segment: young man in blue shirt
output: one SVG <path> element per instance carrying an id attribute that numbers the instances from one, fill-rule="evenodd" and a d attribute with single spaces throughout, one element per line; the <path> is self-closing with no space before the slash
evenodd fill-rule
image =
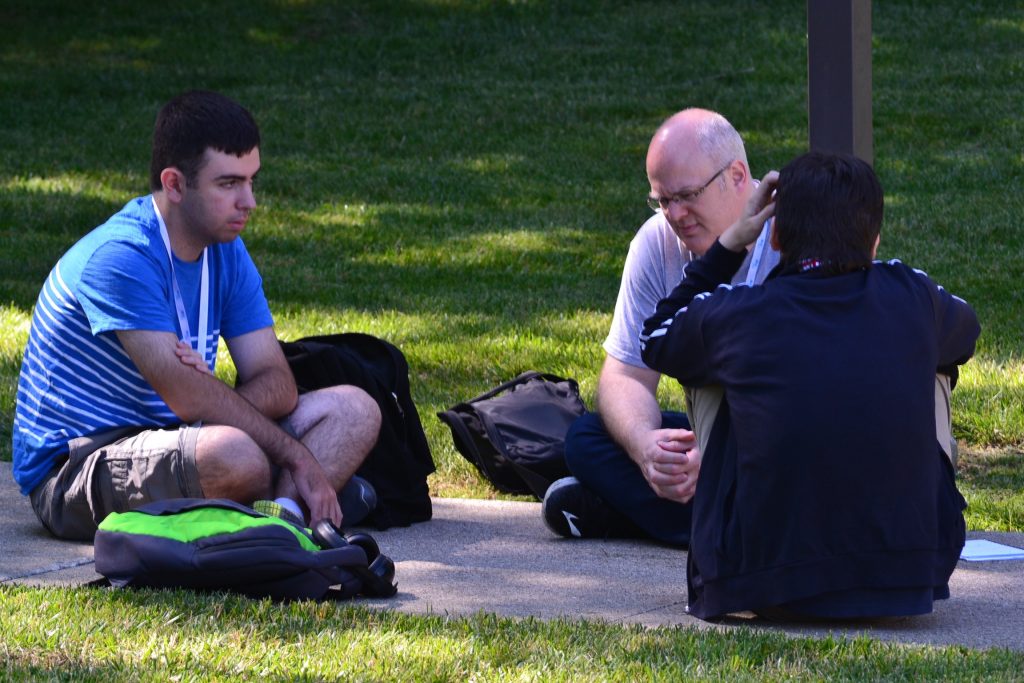
<path id="1" fill-rule="evenodd" d="M 254 186 L 260 168 L 259 129 L 249 112 L 226 96 L 192 90 L 167 103 L 158 115 L 153 138 L 149 196 L 137 198 L 69 249 L 50 273 L 37 302 L 18 386 L 13 439 L 14 476 L 42 523 L 59 538 L 91 539 L 99 522 L 110 512 L 131 509 L 152 500 L 179 497 L 229 498 L 244 503 L 275 497 L 297 501 L 311 522 L 323 518 L 342 524 L 338 494 L 372 448 L 380 428 L 380 411 L 371 397 L 356 387 L 339 386 L 300 395 L 275 335 L 261 279 L 240 237 L 256 205 Z M 219 338 L 224 338 L 237 370 L 237 385 L 230 387 L 213 376 Z"/>

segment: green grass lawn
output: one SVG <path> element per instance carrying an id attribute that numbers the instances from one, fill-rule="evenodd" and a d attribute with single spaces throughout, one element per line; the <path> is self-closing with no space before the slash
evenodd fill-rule
<path id="1" fill-rule="evenodd" d="M 14 609 L 0 612 L 0 625 L 8 635 L 0 643 L 0 680 L 147 680 L 202 681 L 213 680 L 536 681 L 673 681 L 814 680 L 857 681 L 1020 680 L 1024 655 L 1000 650 L 976 651 L 958 647 L 935 648 L 882 643 L 865 638 L 796 638 L 744 629 L 726 631 L 677 628 L 647 629 L 581 621 L 512 620 L 481 613 L 471 617 L 413 616 L 334 604 L 300 603 L 285 605 L 221 595 L 212 598 L 185 592 L 130 591 L 104 595 L 92 589 L 59 590 L 0 587 L 0 600 Z"/>
<path id="2" fill-rule="evenodd" d="M 244 238 L 262 271 L 281 338 L 349 330 L 372 333 L 398 344 L 409 358 L 413 391 L 439 468 L 430 485 L 436 494 L 485 497 L 492 493 L 457 453 L 435 412 L 528 369 L 576 377 L 591 402 L 625 249 L 648 212 L 643 161 L 650 134 L 664 117 L 687 105 L 724 112 L 744 136 L 755 176 L 780 166 L 807 146 L 805 2 L 567 0 L 257 0 L 247 3 L 150 4 L 123 1 L 7 0 L 0 5 L 0 458 L 9 459 L 15 385 L 32 305 L 49 269 L 66 247 L 147 187 L 149 136 L 159 105 L 182 90 L 201 86 L 230 94 L 252 110 L 264 132 L 258 209 Z M 961 486 L 970 503 L 967 523 L 974 529 L 1024 530 L 1024 245 L 1022 183 L 1024 8 L 1015 0 L 921 2 L 888 0 L 873 7 L 874 157 L 887 202 L 880 256 L 910 262 L 974 305 L 984 326 L 977 356 L 965 368 L 953 397 L 954 430 L 961 443 Z M 662 647 L 674 654 L 642 660 L 669 667 L 692 647 L 724 654 L 706 669 L 674 669 L 679 675 L 870 678 L 934 678 L 926 671 L 968 672 L 956 662 L 969 661 L 981 671 L 1004 672 L 1001 655 L 975 655 L 947 649 L 908 650 L 866 643 L 796 644 L 769 637 L 619 630 L 604 626 L 520 624 L 372 616 L 354 609 L 326 628 L 344 631 L 382 626 L 381 647 L 428 650 L 441 641 L 455 664 L 417 669 L 427 678 L 516 677 L 506 658 L 478 656 L 479 648 L 504 648 L 498 633 L 520 629 L 573 663 L 566 670 L 600 678 L 605 638 L 621 652 Z M 16 676 L 34 678 L 38 667 L 67 662 L 77 678 L 133 673 L 160 679 L 172 664 L 111 664 L 98 626 L 67 645 L 40 638 L 6 646 Z M 268 608 L 248 607 L 258 621 L 224 637 L 255 637 L 259 647 L 318 637 L 313 622 Z M 106 624 L 104 613 L 133 598 L 90 598 L 68 591 L 85 623 Z M 0 602 L 16 606 L 15 621 L 62 594 L 5 589 Z M 174 623 L 220 618 L 220 602 L 179 597 L 166 608 L 196 614 Z M 137 643 L 184 636 L 164 633 L 158 618 L 143 618 L 116 633 Z M 536 678 L 562 671 L 557 655 L 530 653 Z M 286 658 L 265 665 L 278 677 L 334 675 L 306 671 Z M 350 675 L 385 679 L 408 659 L 397 657 Z M 225 676 L 260 675 L 262 664 L 247 660 L 216 671 Z M 861 649 L 891 669 L 859 669 L 853 654 Z M 666 381 L 660 391 L 666 405 L 682 406 L 681 392 Z M 624 655 L 606 677 L 633 678 Z M 221 375 L 231 378 L 230 360 L 221 356 Z M 459 635 L 478 629 L 481 641 Z"/>

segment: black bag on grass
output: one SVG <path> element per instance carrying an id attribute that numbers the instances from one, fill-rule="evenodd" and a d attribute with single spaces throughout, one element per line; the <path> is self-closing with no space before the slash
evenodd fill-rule
<path id="1" fill-rule="evenodd" d="M 374 485 L 378 498 L 377 507 L 363 524 L 382 529 L 429 520 L 433 514 L 426 477 L 435 470 L 432 455 L 410 392 L 409 368 L 404 354 L 390 342 L 362 333 L 341 333 L 329 335 L 307 337 L 291 342 L 281 342 L 281 347 L 301 393 L 334 385 L 347 384 L 362 388 L 376 400 L 382 415 L 382 425 L 377 442 L 356 473 Z"/>
<path id="2" fill-rule="evenodd" d="M 369 543 L 338 541 L 338 547 L 322 548 L 311 533 L 279 518 L 264 515 L 240 504 L 224 499 L 184 499 L 156 501 L 127 512 L 109 514 L 100 525 L 94 540 L 95 569 L 114 587 L 182 588 L 233 591 L 255 598 L 268 597 L 276 600 L 349 598 L 361 593 L 380 595 L 387 592 L 382 582 L 366 574 L 371 563 L 381 557 L 374 541 L 366 533 L 360 536 Z"/>
<path id="3" fill-rule="evenodd" d="M 587 411 L 576 381 L 545 373 L 529 371 L 481 395 L 438 413 L 438 417 L 450 427 L 456 449 L 499 491 L 516 494 L 532 494 L 540 500 L 553 480 L 570 475 L 564 459 L 564 440 L 569 427 L 575 419 Z"/>

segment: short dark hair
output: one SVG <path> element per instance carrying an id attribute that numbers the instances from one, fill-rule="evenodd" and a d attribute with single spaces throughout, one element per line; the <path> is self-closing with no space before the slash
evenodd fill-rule
<path id="1" fill-rule="evenodd" d="M 789 265 L 808 259 L 821 260 L 824 270 L 835 273 L 845 272 L 868 266 L 872 259 L 872 250 L 880 232 L 883 215 L 883 192 L 877 177 L 870 165 L 858 158 L 849 155 L 819 152 L 811 152 L 793 159 L 780 171 L 775 198 L 775 233 L 783 263 Z"/>
<path id="2" fill-rule="evenodd" d="M 157 192 L 162 187 L 160 175 L 165 168 L 175 167 L 183 173 L 189 186 L 193 186 L 202 166 L 205 152 L 208 148 L 241 157 L 260 145 L 259 129 L 251 114 L 234 100 L 215 92 L 195 90 L 181 94 L 164 105 L 157 117 L 153 137 L 150 174 L 150 189 Z"/>

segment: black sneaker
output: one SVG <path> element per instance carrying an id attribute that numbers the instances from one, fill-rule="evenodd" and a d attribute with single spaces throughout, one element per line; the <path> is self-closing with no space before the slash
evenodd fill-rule
<path id="1" fill-rule="evenodd" d="M 378 499 L 374 487 L 366 480 L 357 476 L 352 476 L 342 489 L 338 495 L 343 517 L 343 525 L 347 527 L 354 526 L 365 520 L 376 507 Z"/>
<path id="2" fill-rule="evenodd" d="M 542 504 L 542 515 L 546 525 L 556 534 L 569 538 L 635 537 L 640 532 L 631 522 L 609 506 L 604 500 L 586 488 L 574 477 L 566 477 L 553 482 L 547 491 Z"/>

